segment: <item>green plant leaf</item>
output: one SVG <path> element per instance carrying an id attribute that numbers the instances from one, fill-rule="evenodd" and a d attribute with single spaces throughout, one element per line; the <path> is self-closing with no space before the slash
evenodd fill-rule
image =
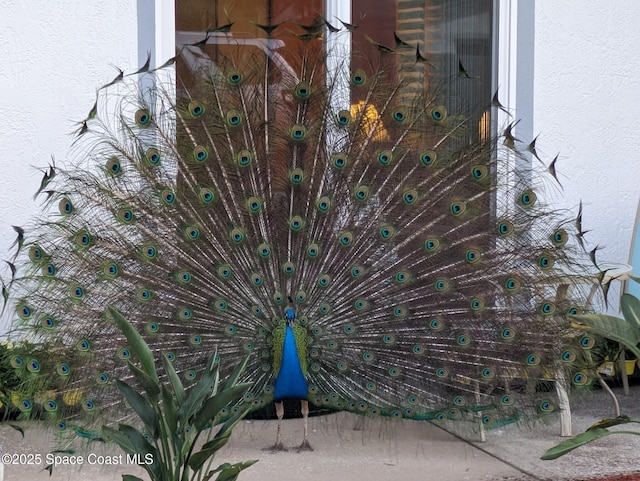
<path id="1" fill-rule="evenodd" d="M 170 433 L 171 439 L 176 452 L 180 452 L 182 447 L 181 445 L 180 438 L 177 434 L 178 424 L 177 407 L 170 391 L 164 386 L 162 386 L 163 410 L 163 417 L 162 422 L 164 422 L 167 428 L 168 433 Z"/>
<path id="2" fill-rule="evenodd" d="M 583 315 L 570 315 L 569 317 L 573 322 L 571 323 L 572 327 L 594 333 L 595 334 L 624 344 L 626 348 L 640 358 L 640 349 L 636 346 L 640 341 L 640 329 L 623 319 L 611 316 L 599 314 L 587 314 Z"/>
<path id="3" fill-rule="evenodd" d="M 116 380 L 117 387 L 125 399 L 150 431 L 153 438 L 156 440 L 159 432 L 158 419 L 150 402 L 136 391 L 128 384 L 120 380 Z"/>
<path id="4" fill-rule="evenodd" d="M 127 339 L 130 349 L 136 358 L 140 361 L 143 371 L 153 379 L 156 384 L 159 380 L 156 370 L 152 352 L 140 334 L 135 328 L 122 314 L 112 307 L 108 307 L 107 310 L 110 317 L 120 329 Z"/>
<path id="5" fill-rule="evenodd" d="M 543 460 L 551 460 L 556 459 L 573 450 L 592 441 L 603 437 L 613 433 L 603 428 L 596 428 L 579 434 L 551 448 L 545 452 L 541 458 Z"/>
<path id="6" fill-rule="evenodd" d="M 638 421 L 631 420 L 630 416 L 622 415 L 615 418 L 606 418 L 602 419 L 590 426 L 587 430 L 588 431 L 600 428 L 606 428 L 622 424 L 629 423 L 633 423 Z"/>
<path id="7" fill-rule="evenodd" d="M 156 382 L 142 370 L 128 360 L 127 362 L 129 370 L 132 372 L 138 381 L 144 389 L 151 400 L 157 400 L 160 393 L 160 388 L 157 382 Z"/>
<path id="8" fill-rule="evenodd" d="M 162 355 L 162 362 L 174 395 L 177 401 L 178 406 L 182 405 L 186 398 L 186 392 L 182 383 L 173 366 L 173 365 L 164 352 Z"/>
<path id="9" fill-rule="evenodd" d="M 235 481 L 241 471 L 254 464 L 259 460 L 251 460 L 247 461 L 238 463 L 232 465 L 229 463 L 225 463 L 217 468 L 215 471 L 211 471 L 203 481 L 208 481 L 214 474 L 218 472 L 220 473 L 216 479 L 216 481 Z"/>
<path id="10" fill-rule="evenodd" d="M 231 431 L 225 434 L 227 435 L 222 436 L 211 441 L 207 443 L 208 447 L 206 449 L 204 448 L 200 451 L 191 455 L 188 465 L 195 471 L 198 471 L 210 457 L 211 457 L 222 447 L 227 443 L 231 435 Z"/>
<path id="11" fill-rule="evenodd" d="M 183 426 L 186 425 L 188 420 L 197 412 L 208 397 L 216 390 L 218 382 L 218 365 L 215 365 L 212 371 L 206 372 L 204 373 L 197 384 L 188 392 L 186 400 L 179 406 L 178 416 L 180 421 Z"/>
<path id="12" fill-rule="evenodd" d="M 213 475 L 220 472 L 225 469 L 232 466 L 231 465 L 230 463 L 223 463 L 214 470 L 209 471 L 209 472 L 203 481 L 207 481 L 211 479 Z"/>
<path id="13" fill-rule="evenodd" d="M 144 481 L 144 480 L 138 477 L 131 475 L 122 475 L 122 481 Z"/>
<path id="14" fill-rule="evenodd" d="M 244 411 L 238 412 L 225 422 L 215 436 L 214 439 L 204 444 L 199 452 L 192 455 L 189 461 L 189 464 L 194 470 L 198 470 L 206 460 L 210 457 L 227 442 L 231 434 L 233 427 L 249 412 L 250 408 L 248 406 Z"/>
<path id="15" fill-rule="evenodd" d="M 103 437 L 107 437 L 114 442 L 119 445 L 122 450 L 129 454 L 136 454 L 137 452 L 133 444 L 130 439 L 121 432 L 113 428 L 107 426 L 103 426 L 102 429 Z"/>
<path id="16" fill-rule="evenodd" d="M 248 407 L 243 411 L 241 411 L 235 414 L 225 422 L 217 433 L 213 440 L 208 442 L 203 445 L 203 449 L 209 449 L 209 444 L 214 442 L 218 438 L 225 436 L 232 431 L 233 427 L 242 419 L 243 419 L 250 410 L 250 407 Z"/>
<path id="17" fill-rule="evenodd" d="M 224 407 L 233 401 L 238 401 L 247 391 L 251 387 L 252 383 L 243 383 L 220 391 L 214 396 L 208 399 L 196 415 L 194 421 L 194 425 L 198 430 L 202 430 L 216 415 Z"/>
<path id="18" fill-rule="evenodd" d="M 146 459 L 146 455 L 151 454 L 153 462 L 149 464 L 143 464 L 141 465 L 149 474 L 152 480 L 162 481 L 163 479 L 161 460 L 161 456 L 157 449 L 148 442 L 142 433 L 130 426 L 122 424 L 120 424 L 118 429 L 129 441 L 134 450 L 131 454 L 139 454 L 142 459 Z"/>
<path id="19" fill-rule="evenodd" d="M 156 448 L 149 443 L 142 433 L 133 427 L 125 424 L 120 424 L 118 430 L 121 433 L 128 439 L 135 450 L 134 453 L 145 454 L 151 454 L 155 456 L 157 452 Z"/>
<path id="20" fill-rule="evenodd" d="M 640 329 L 640 300 L 634 296 L 625 292 L 621 297 L 620 306 L 622 312 L 625 320 L 630 323 L 638 329 Z"/>

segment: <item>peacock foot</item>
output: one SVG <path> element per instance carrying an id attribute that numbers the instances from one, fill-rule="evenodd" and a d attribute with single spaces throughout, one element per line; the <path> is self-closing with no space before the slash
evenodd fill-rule
<path id="1" fill-rule="evenodd" d="M 268 451 L 273 453 L 278 452 L 287 452 L 288 448 L 285 447 L 282 442 L 278 442 L 273 445 L 273 446 L 266 448 L 263 449 L 263 451 Z"/>
<path id="2" fill-rule="evenodd" d="M 298 454 L 299 453 L 305 451 L 314 451 L 309 442 L 306 438 L 302 443 L 297 449 Z"/>

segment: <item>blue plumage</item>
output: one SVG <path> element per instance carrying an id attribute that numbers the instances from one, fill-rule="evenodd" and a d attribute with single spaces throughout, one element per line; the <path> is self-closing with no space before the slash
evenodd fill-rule
<path id="1" fill-rule="evenodd" d="M 277 401 L 285 399 L 306 399 L 308 391 L 308 384 L 303 374 L 296 348 L 295 340 L 292 328 L 287 324 L 284 343 L 283 354 L 280 370 L 274 384 L 274 399 Z"/>

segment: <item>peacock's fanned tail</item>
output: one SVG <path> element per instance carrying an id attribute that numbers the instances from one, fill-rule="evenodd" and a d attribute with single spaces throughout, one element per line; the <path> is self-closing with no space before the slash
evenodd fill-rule
<path id="1" fill-rule="evenodd" d="M 47 345 L 46 355 L 11 359 L 25 382 L 19 405 L 25 415 L 40 411 L 63 431 L 97 420 L 115 422 L 127 414 L 113 381 L 130 377 L 126 362 L 131 355 L 123 336 L 104 314 L 109 305 L 119 310 L 142 334 L 158 359 L 165 352 L 187 384 L 196 378 L 214 349 L 228 371 L 251 352 L 245 378 L 254 383 L 244 401 L 257 409 L 272 401 L 275 373 L 280 367 L 285 309 L 293 307 L 299 356 L 309 385 L 310 403 L 360 413 L 419 419 L 460 419 L 482 410 L 487 426 L 555 410 L 551 392 L 535 392 L 536 381 L 564 376 L 576 385 L 587 385 L 591 378 L 582 361 L 593 340 L 572 334 L 564 315 L 585 309 L 584 300 L 569 300 L 567 288 L 589 281 L 569 213 L 551 210 L 541 199 L 545 183 L 537 172 L 513 173 L 508 160 L 519 155 L 514 141 L 477 133 L 477 106 L 460 111 L 456 84 L 475 81 L 464 77 L 429 82 L 422 65 L 393 67 L 383 51 L 367 59 L 366 68 L 352 68 L 351 57 L 320 38 L 291 37 L 285 47 L 297 62 L 284 68 L 281 62 L 247 59 L 241 47 L 190 74 L 198 81 L 174 82 L 173 67 L 124 79 L 99 91 L 97 114 L 88 120 L 73 149 L 78 161 L 64 168 L 57 166 L 43 217 L 26 225 L 19 272 L 11 287 L 16 313 L 16 329 L 33 341 Z M 179 55 L 193 54 L 195 47 L 187 47 Z M 344 33 L 325 32 L 335 40 Z"/>

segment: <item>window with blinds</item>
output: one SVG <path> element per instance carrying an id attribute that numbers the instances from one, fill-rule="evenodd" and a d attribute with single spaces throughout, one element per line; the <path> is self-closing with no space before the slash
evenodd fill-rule
<path id="1" fill-rule="evenodd" d="M 407 79 L 406 95 L 411 96 L 412 89 L 421 90 L 426 86 L 437 89 L 447 110 L 469 119 L 465 126 L 465 135 L 458 141 L 465 143 L 488 137 L 490 133 L 490 111 L 492 92 L 492 62 L 493 0 L 351 0 L 351 18 L 345 23 L 350 24 L 351 35 L 343 35 L 340 41 L 350 42 L 352 69 L 363 68 L 368 72 L 370 61 L 389 62 L 390 71 L 396 71 Z M 288 71 L 299 71 L 299 57 L 285 46 L 294 32 L 305 32 L 299 25 L 313 25 L 323 19 L 345 32 L 344 19 L 336 17 L 325 9 L 325 0 L 307 0 L 301 3 L 284 0 L 235 0 L 231 2 L 211 0 L 176 0 L 176 46 L 182 50 L 177 63 L 178 90 L 191 86 L 199 69 L 217 69 L 232 57 L 236 67 L 272 65 L 270 81 L 277 89 L 278 75 L 286 75 Z M 372 41 L 393 49 L 393 54 L 381 56 Z M 269 36 L 256 24 L 267 25 L 283 24 Z M 229 34 L 215 29 L 232 24 Z M 277 121 L 274 112 L 266 113 L 269 121 Z M 206 38 L 207 42 L 196 46 L 191 45 Z M 408 45 L 398 46 L 400 40 Z M 455 81 L 464 76 L 465 81 Z"/>
<path id="2" fill-rule="evenodd" d="M 373 54 L 372 47 L 366 36 L 392 48 L 396 46 L 395 33 L 399 39 L 411 45 L 417 45 L 422 61 L 416 62 L 417 51 L 408 48 L 398 49 L 398 54 L 389 57 L 389 61 L 398 63 L 399 70 L 409 78 L 413 78 L 417 88 L 422 88 L 422 83 L 431 83 L 442 90 L 447 109 L 474 118 L 479 128 L 468 130 L 474 139 L 488 134 L 490 101 L 492 94 L 492 60 L 493 0 L 352 0 L 353 21 L 360 24 L 358 29 L 353 32 L 353 50 L 361 50 L 369 57 Z M 458 76 L 468 77 L 469 82 L 452 82 Z"/>
<path id="3" fill-rule="evenodd" d="M 402 54 L 391 56 L 389 61 L 399 62 L 403 73 L 414 78 L 416 83 L 427 82 L 438 83 L 444 89 L 449 111 L 478 116 L 480 136 L 486 127 L 480 124 L 486 119 L 492 93 L 492 62 L 493 0 L 352 0 L 352 16 L 350 23 L 359 27 L 352 32 L 352 50 L 366 53 L 373 48 L 366 37 L 393 48 L 396 44 L 394 33 L 405 42 L 418 46 L 419 55 L 427 61 L 416 63 L 416 52 L 404 48 Z M 267 25 L 294 19 L 300 23 L 313 24 L 325 10 L 324 0 L 306 0 L 302 3 L 283 0 L 236 0 L 232 2 L 211 0 L 176 0 L 176 45 L 194 43 L 203 38 L 206 31 L 233 22 L 233 39 L 264 39 L 267 35 L 255 23 Z M 218 41 L 214 37 L 202 50 L 214 61 L 229 49 L 221 35 Z M 273 40 L 284 41 L 290 33 L 287 28 L 275 30 Z M 453 83 L 447 81 L 458 75 L 468 76 L 470 81 Z M 247 49 L 259 51 L 261 47 L 259 41 L 247 42 Z M 284 48 L 279 52 L 287 62 L 295 62 Z M 188 78 L 188 72 L 183 65 L 179 65 L 179 77 Z M 341 28 L 340 18 L 326 18 L 330 22 Z M 261 55 L 245 55 L 253 61 Z"/>

